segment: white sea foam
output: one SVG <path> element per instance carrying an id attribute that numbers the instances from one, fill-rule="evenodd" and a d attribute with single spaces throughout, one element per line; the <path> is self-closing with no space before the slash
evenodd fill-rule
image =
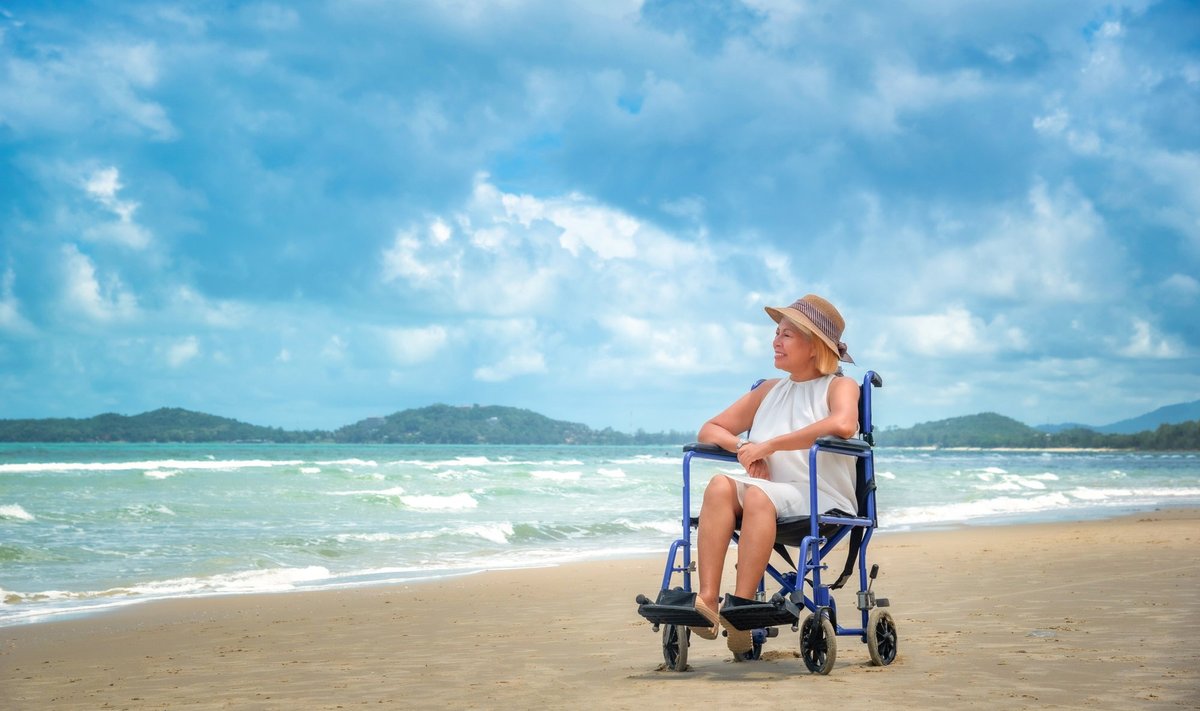
<path id="1" fill-rule="evenodd" d="M 9 473 L 71 472 L 79 471 L 112 472 L 135 470 L 151 471 L 167 469 L 186 470 L 218 470 L 222 471 L 247 468 L 268 468 L 290 466 L 297 466 L 303 462 L 296 460 L 178 460 L 110 462 L 46 463 L 45 462 L 0 464 L 0 474 Z"/>
<path id="2" fill-rule="evenodd" d="M 1133 489 L 1129 488 L 1102 488 L 1078 487 L 1068 492 L 1071 496 L 1083 501 L 1098 502 L 1121 500 L 1150 500 L 1180 498 L 1200 498 L 1200 488 L 1176 488 L 1150 487 Z"/>
<path id="3" fill-rule="evenodd" d="M 299 471 L 304 474 L 316 474 L 322 471 L 320 467 L 314 466 L 308 466 L 304 467 L 301 467 Z"/>
<path id="4" fill-rule="evenodd" d="M 875 477 L 892 480 L 896 479 L 896 475 L 889 471 L 875 471 Z"/>
<path id="5" fill-rule="evenodd" d="M 462 532 L 466 534 L 476 536 L 495 543 L 506 544 L 514 533 L 514 529 L 511 523 L 503 522 L 495 524 L 485 524 L 468 526 L 463 528 Z"/>
<path id="6" fill-rule="evenodd" d="M 575 471 L 537 470 L 529 472 L 533 478 L 557 481 L 578 481 L 581 477 L 583 472 Z"/>
<path id="7" fill-rule="evenodd" d="M 597 473 L 605 477 L 622 479 L 627 477 L 626 472 L 620 468 L 598 468 Z"/>
<path id="8" fill-rule="evenodd" d="M 479 503 L 468 493 L 460 493 L 446 496 L 424 495 L 401 496 L 400 500 L 407 507 L 415 510 L 426 511 L 458 511 L 476 509 Z"/>
<path id="9" fill-rule="evenodd" d="M 1044 475 L 1040 476 L 1025 476 L 1009 474 L 1005 474 L 1001 476 L 1001 481 L 997 483 L 979 487 L 981 490 L 996 491 L 1044 490 L 1048 487 L 1042 479 Z M 1054 475 L 1049 475 L 1055 479 Z"/>
<path id="10" fill-rule="evenodd" d="M 181 473 L 179 469 L 152 469 L 154 470 L 145 471 L 144 476 L 149 479 L 162 480 L 175 476 Z"/>
<path id="11" fill-rule="evenodd" d="M 355 458 L 347 458 L 349 459 L 327 460 L 313 462 L 314 464 L 322 466 L 335 466 L 337 465 L 359 467 L 378 467 L 377 461 L 370 460 L 366 460 Z"/>
<path id="12" fill-rule="evenodd" d="M 0 505 L 0 519 L 23 521 L 34 521 L 35 517 L 18 504 L 10 504 L 8 505 Z"/>
<path id="13" fill-rule="evenodd" d="M 387 489 L 379 490 L 362 490 L 336 491 L 326 492 L 328 496 L 366 496 L 389 497 L 402 496 L 405 492 L 405 488 L 398 486 Z"/>
<path id="14" fill-rule="evenodd" d="M 1030 497 L 998 497 L 971 502 L 957 503 L 935 506 L 902 507 L 881 516 L 881 522 L 887 526 L 902 526 L 965 522 L 988 517 L 1033 513 L 1069 508 L 1073 505 L 1071 498 L 1059 492 Z"/>

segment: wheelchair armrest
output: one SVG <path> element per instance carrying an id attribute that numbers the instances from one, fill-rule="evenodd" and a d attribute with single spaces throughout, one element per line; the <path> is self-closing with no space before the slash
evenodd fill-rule
<path id="1" fill-rule="evenodd" d="M 683 446 L 683 452 L 693 452 L 705 455 L 713 455 L 728 458 L 735 461 L 737 454 L 714 444 L 695 442 Z"/>
<path id="2" fill-rule="evenodd" d="M 871 444 L 861 439 L 846 439 L 830 435 L 815 439 L 814 444 L 821 448 L 848 450 L 852 450 L 855 452 L 865 452 L 872 449 Z"/>

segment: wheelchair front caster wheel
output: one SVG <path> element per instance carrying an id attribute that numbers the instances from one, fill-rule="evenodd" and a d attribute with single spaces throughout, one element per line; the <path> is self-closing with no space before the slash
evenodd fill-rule
<path id="1" fill-rule="evenodd" d="M 800 628 L 800 652 L 805 665 L 810 672 L 826 675 L 830 673 L 836 660 L 836 634 L 832 624 L 823 613 L 819 618 L 815 615 L 810 615 L 805 618 Z"/>
<path id="2" fill-rule="evenodd" d="M 767 631 L 764 629 L 755 629 L 752 634 L 752 645 L 751 649 L 744 652 L 736 653 L 732 653 L 734 662 L 755 661 L 761 659 L 762 650 L 763 644 L 767 636 Z"/>
<path id="3" fill-rule="evenodd" d="M 889 664 L 895 659 L 898 649 L 898 637 L 896 627 L 893 619 L 889 613 L 877 608 L 871 614 L 868 622 L 867 633 L 867 644 L 872 664 L 876 666 L 885 666 Z"/>
<path id="4" fill-rule="evenodd" d="M 682 625 L 667 624 L 663 626 L 662 639 L 663 653 L 666 670 L 681 672 L 687 670 L 687 659 L 691 633 L 690 628 Z"/>

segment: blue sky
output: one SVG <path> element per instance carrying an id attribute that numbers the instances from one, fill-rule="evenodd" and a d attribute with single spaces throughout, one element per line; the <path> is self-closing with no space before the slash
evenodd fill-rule
<path id="1" fill-rule="evenodd" d="M 886 427 L 993 410 L 1028 423 L 1104 424 L 1200 396 L 1200 10 L 1192 2 L 784 2 L 776 0 L 451 1 L 5 3 L 0 0 L 0 417 L 86 416 L 177 406 L 284 428 L 328 428 L 431 403 L 510 405 L 597 427 L 694 430 L 759 377 L 770 377 L 773 324 L 761 310 L 815 291 L 838 305 L 849 323 L 845 338 L 859 364 L 884 374 L 876 418 Z"/>

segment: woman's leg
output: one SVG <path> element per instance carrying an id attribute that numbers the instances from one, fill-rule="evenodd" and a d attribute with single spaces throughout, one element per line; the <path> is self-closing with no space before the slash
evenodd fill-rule
<path id="1" fill-rule="evenodd" d="M 744 496 L 744 507 L 738 547 L 738 559 L 734 594 L 739 597 L 753 599 L 766 569 L 775 542 L 777 513 L 774 505 L 766 493 L 756 486 L 748 486 Z"/>
<path id="2" fill-rule="evenodd" d="M 727 477 L 718 474 L 711 479 L 705 491 L 697 536 L 699 572 L 699 588 L 698 597 L 712 610 L 718 610 L 717 600 L 719 593 L 725 558 L 735 526 L 736 518 L 742 511 L 737 496 L 737 484 Z"/>

